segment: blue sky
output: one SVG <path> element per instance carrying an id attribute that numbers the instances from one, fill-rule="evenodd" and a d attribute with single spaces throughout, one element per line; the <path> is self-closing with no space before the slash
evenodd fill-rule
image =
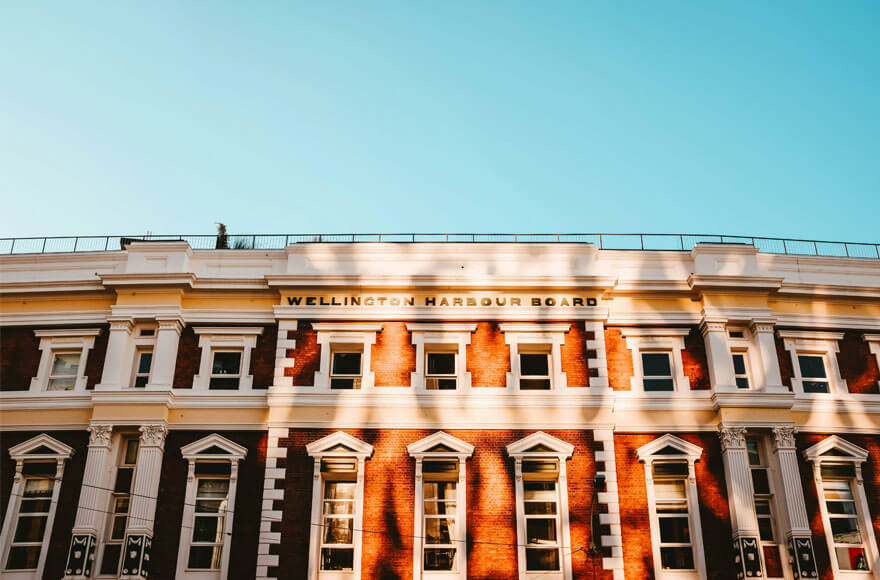
<path id="1" fill-rule="evenodd" d="M 219 220 L 233 233 L 362 232 L 683 232 L 767 235 L 862 241 L 880 241 L 880 3 L 876 2 L 415 2 L 20 2 L 0 1 L 0 236 L 84 234 L 211 233 Z"/>

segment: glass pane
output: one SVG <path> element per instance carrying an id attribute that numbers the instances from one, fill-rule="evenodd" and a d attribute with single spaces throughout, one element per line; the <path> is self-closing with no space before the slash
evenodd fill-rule
<path id="1" fill-rule="evenodd" d="M 51 503 L 51 499 L 35 499 L 33 500 L 23 499 L 20 508 L 19 513 L 23 514 L 28 513 L 48 513 Z"/>
<path id="2" fill-rule="evenodd" d="M 747 446 L 747 451 L 748 455 L 749 465 L 754 466 L 761 465 L 761 460 L 759 447 L 759 443 L 754 440 L 747 440 L 746 444 Z"/>
<path id="3" fill-rule="evenodd" d="M 196 495 L 199 498 L 216 498 L 225 499 L 228 493 L 229 485 L 229 479 L 198 479 Z"/>
<path id="4" fill-rule="evenodd" d="M 424 499 L 428 500 L 432 499 L 455 500 L 457 496 L 456 491 L 456 482 L 425 482 L 423 485 L 423 491 Z"/>
<path id="5" fill-rule="evenodd" d="M 28 546 L 26 547 L 12 547 L 10 550 L 6 568 L 12 570 L 33 569 L 37 567 L 41 546 Z"/>
<path id="6" fill-rule="evenodd" d="M 78 353 L 56 353 L 54 357 L 51 374 L 52 376 L 77 375 L 81 355 Z"/>
<path id="7" fill-rule="evenodd" d="M 798 359 L 802 378 L 819 378 L 823 379 L 827 378 L 824 361 L 824 358 L 820 356 L 810 355 L 799 355 Z"/>
<path id="8" fill-rule="evenodd" d="M 674 391 L 674 383 L 672 379 L 643 379 L 644 391 Z"/>
<path id="9" fill-rule="evenodd" d="M 223 517 L 197 517 L 194 519 L 193 534 L 193 542 L 222 542 L 222 527 Z"/>
<path id="10" fill-rule="evenodd" d="M 425 521 L 425 540 L 427 544 L 450 544 L 454 535 L 454 520 L 450 518 L 427 518 Z"/>
<path id="11" fill-rule="evenodd" d="M 40 542 L 42 541 L 47 519 L 47 516 L 23 516 L 18 519 L 14 536 L 14 542 Z"/>
<path id="12" fill-rule="evenodd" d="M 240 380 L 238 377 L 212 377 L 209 382 L 209 388 L 216 390 L 234 390 L 238 389 Z"/>
<path id="13" fill-rule="evenodd" d="M 140 387 L 144 387 L 147 385 L 148 381 L 148 376 L 135 376 L 134 386 L 140 388 Z"/>
<path id="14" fill-rule="evenodd" d="M 130 467 L 122 467 L 117 470 L 114 491 L 118 493 L 130 493 L 133 480 L 134 469 Z"/>
<path id="15" fill-rule="evenodd" d="M 860 544 L 862 540 L 858 525 L 857 519 L 846 517 L 844 518 L 830 518 L 831 529 L 834 543 L 839 544 Z"/>
<path id="16" fill-rule="evenodd" d="M 525 502 L 525 514 L 534 515 L 555 515 L 556 511 L 556 502 Z"/>
<path id="17" fill-rule="evenodd" d="M 353 536 L 353 519 L 347 518 L 324 518 L 324 544 L 351 544 Z"/>
<path id="18" fill-rule="evenodd" d="M 125 454 L 124 463 L 131 465 L 135 465 L 137 461 L 138 447 L 138 439 L 127 440 Z"/>
<path id="19" fill-rule="evenodd" d="M 452 501 L 425 501 L 425 515 L 444 515 L 448 514 L 452 515 L 456 515 L 456 503 Z"/>
<path id="20" fill-rule="evenodd" d="M 337 515 L 354 514 L 354 502 L 350 501 L 324 501 L 324 514 L 331 515 Z"/>
<path id="21" fill-rule="evenodd" d="M 851 548 L 836 548 L 835 551 L 838 561 L 839 567 L 842 570 L 870 571 L 867 557 L 864 549 L 860 547 L 853 547 Z"/>
<path id="22" fill-rule="evenodd" d="M 213 361 L 212 372 L 213 375 L 231 374 L 239 374 L 242 354 L 241 352 L 215 352 Z"/>
<path id="23" fill-rule="evenodd" d="M 68 378 L 53 378 L 49 380 L 47 387 L 48 390 L 56 391 L 69 390 L 73 390 L 74 388 L 76 379 L 73 377 Z"/>
<path id="24" fill-rule="evenodd" d="M 356 483 L 350 482 L 325 482 L 324 499 L 354 499 L 356 487 Z"/>
<path id="25" fill-rule="evenodd" d="M 682 461 L 677 462 L 657 462 L 653 463 L 653 473 L 656 478 L 667 476 L 675 476 L 684 477 L 688 476 L 689 471 L 687 462 Z"/>
<path id="26" fill-rule="evenodd" d="M 229 476 L 231 473 L 231 463 L 228 461 L 197 461 L 195 467 L 195 476 Z"/>
<path id="27" fill-rule="evenodd" d="M 833 464 L 823 463 L 820 467 L 820 473 L 823 479 L 842 478 L 855 478 L 855 470 L 853 464 Z"/>
<path id="28" fill-rule="evenodd" d="M 662 500 L 665 501 L 674 500 L 685 501 L 687 497 L 685 480 L 661 480 L 654 482 L 655 497 L 658 501 Z"/>
<path id="29" fill-rule="evenodd" d="M 219 514 L 225 507 L 226 501 L 225 500 L 197 500 L 195 503 L 195 511 L 198 513 L 204 513 Z"/>
<path id="30" fill-rule="evenodd" d="M 774 539 L 772 520 L 770 517 L 759 517 L 758 520 L 759 533 L 761 541 L 773 541 Z"/>
<path id="31" fill-rule="evenodd" d="M 424 551 L 424 569 L 427 571 L 452 571 L 454 568 L 456 548 L 426 548 Z"/>
<path id="32" fill-rule="evenodd" d="M 152 352 L 142 352 L 139 359 L 138 366 L 137 374 L 147 374 L 150 372 L 152 357 Z"/>
<path id="33" fill-rule="evenodd" d="M 361 352 L 347 353 L 335 352 L 333 355 L 332 374 L 337 375 L 361 375 Z"/>
<path id="34" fill-rule="evenodd" d="M 763 499 L 755 500 L 755 508 L 758 515 L 771 515 L 769 500 Z"/>
<path id="35" fill-rule="evenodd" d="M 652 376 L 671 376 L 671 368 L 669 355 L 666 353 L 642 353 L 643 376 L 647 377 Z"/>
<path id="36" fill-rule="evenodd" d="M 828 501 L 827 506 L 828 511 L 830 514 L 853 515 L 857 514 L 854 502 L 848 501 Z"/>
<path id="37" fill-rule="evenodd" d="M 556 499 L 556 486 L 555 482 L 524 482 L 523 486 L 524 490 L 524 500 L 555 501 Z"/>
<path id="38" fill-rule="evenodd" d="M 659 522 L 661 542 L 666 543 L 690 543 L 688 517 L 660 517 Z"/>
<path id="39" fill-rule="evenodd" d="M 349 548 L 324 548 L 321 552 L 321 570 L 353 570 L 353 549 Z"/>
<path id="40" fill-rule="evenodd" d="M 823 481 L 823 487 L 825 498 L 831 500 L 852 500 L 853 496 L 849 482 L 845 481 L 832 481 Z"/>
<path id="41" fill-rule="evenodd" d="M 116 576 L 118 572 L 122 546 L 121 544 L 105 544 L 102 562 L 100 570 L 100 574 L 105 575 L 111 575 Z"/>
<path id="42" fill-rule="evenodd" d="M 24 461 L 22 468 L 22 474 L 26 476 L 42 476 L 47 481 L 52 481 L 56 474 L 57 470 L 57 463 L 54 461 Z"/>
<path id="43" fill-rule="evenodd" d="M 744 354 L 737 353 L 733 355 L 733 363 L 735 374 L 740 375 L 746 374 L 745 359 Z"/>
<path id="44" fill-rule="evenodd" d="M 52 492 L 54 485 L 54 481 L 50 479 L 38 478 L 27 478 L 25 481 L 25 487 L 23 495 L 26 498 L 51 498 Z"/>
<path id="45" fill-rule="evenodd" d="M 777 545 L 764 545 L 763 548 L 764 560 L 767 570 L 766 574 L 768 578 L 780 578 L 784 577 L 783 566 L 779 548 Z"/>
<path id="46" fill-rule="evenodd" d="M 188 564 L 188 568 L 195 569 L 216 569 L 220 568 L 222 547 L 206 546 L 192 546 L 190 549 Z"/>
<path id="47" fill-rule="evenodd" d="M 767 471 L 768 470 L 759 468 L 760 469 L 752 469 L 751 472 L 754 492 L 757 494 L 770 494 L 770 489 Z"/>
<path id="48" fill-rule="evenodd" d="M 694 569 L 693 555 L 691 547 L 662 547 L 660 551 L 661 553 L 661 565 L 663 569 L 682 570 L 690 570 Z"/>
<path id="49" fill-rule="evenodd" d="M 736 377 L 735 380 L 737 388 L 744 389 L 748 389 L 749 387 L 749 383 L 748 378 L 744 377 Z"/>
<path id="50" fill-rule="evenodd" d="M 522 376 L 549 376 L 549 355 L 542 353 L 520 353 L 520 372 Z"/>
<path id="51" fill-rule="evenodd" d="M 428 375 L 455 375 L 455 353 L 429 353 L 427 361 L 428 363 Z"/>
<path id="52" fill-rule="evenodd" d="M 360 389 L 360 378 L 340 378 L 331 378 L 330 385 L 332 389 Z"/>
<path id="53" fill-rule="evenodd" d="M 125 516 L 118 516 L 114 517 L 112 526 L 111 531 L 111 539 L 116 540 L 120 540 L 124 539 L 125 531 L 126 531 L 127 517 Z"/>
<path id="54" fill-rule="evenodd" d="M 549 390 L 551 387 L 550 379 L 526 379 L 524 378 L 520 380 L 520 389 L 525 390 Z"/>
<path id="55" fill-rule="evenodd" d="M 802 383 L 803 391 L 806 393 L 829 393 L 829 387 L 827 382 L 817 381 L 804 380 Z"/>
<path id="56" fill-rule="evenodd" d="M 556 523 L 555 518 L 536 518 L 526 520 L 526 527 L 527 541 L 529 544 L 556 543 Z"/>
<path id="57" fill-rule="evenodd" d="M 526 569 L 532 571 L 559 570 L 559 558 L 558 549 L 526 548 Z"/>

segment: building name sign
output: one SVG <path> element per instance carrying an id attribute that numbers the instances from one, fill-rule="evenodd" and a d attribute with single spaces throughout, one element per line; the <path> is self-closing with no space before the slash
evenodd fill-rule
<path id="1" fill-rule="evenodd" d="M 302 307 L 349 307 L 353 306 L 374 307 L 530 307 L 555 308 L 563 307 L 574 308 L 587 308 L 597 306 L 597 298 L 593 297 L 568 295 L 438 295 L 397 295 L 393 294 L 359 295 L 346 294 L 342 295 L 291 295 L 283 297 L 283 302 L 289 306 Z"/>

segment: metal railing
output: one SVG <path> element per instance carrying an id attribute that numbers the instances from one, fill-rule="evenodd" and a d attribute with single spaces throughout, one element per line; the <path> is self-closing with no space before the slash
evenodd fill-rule
<path id="1" fill-rule="evenodd" d="M 630 234 L 608 233 L 576 234 L 547 234 L 527 233 L 523 234 L 431 233 L 393 233 L 389 234 L 273 234 L 227 235 L 224 249 L 278 250 L 291 244 L 306 243 L 427 243 L 570 243 L 593 244 L 603 250 L 668 250 L 688 251 L 698 243 L 706 242 L 750 245 L 762 252 L 780 254 L 867 258 L 880 259 L 880 244 L 762 237 L 697 234 Z M 0 238 L 0 255 L 17 254 L 71 253 L 121 250 L 130 241 L 185 241 L 195 250 L 218 249 L 218 235 L 149 235 L 124 236 L 84 236 Z"/>

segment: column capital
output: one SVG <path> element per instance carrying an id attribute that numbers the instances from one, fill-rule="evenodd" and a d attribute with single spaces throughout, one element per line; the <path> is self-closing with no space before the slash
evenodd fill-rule
<path id="1" fill-rule="evenodd" d="M 110 331 L 122 331 L 131 332 L 134 324 L 133 318 L 125 316 L 112 316 L 108 318 Z"/>
<path id="2" fill-rule="evenodd" d="M 168 430 L 166 424 L 151 424 L 149 425 L 144 425 L 139 428 L 141 445 L 144 447 L 164 447 L 165 438 Z"/>
<path id="3" fill-rule="evenodd" d="M 110 445 L 113 425 L 109 424 L 92 424 L 87 427 L 90 433 L 89 443 L 89 447 L 109 447 Z"/>
<path id="4" fill-rule="evenodd" d="M 712 332 L 727 332 L 727 320 L 728 319 L 714 316 L 712 317 L 704 317 L 700 324 L 700 329 L 703 336 Z"/>
<path id="5" fill-rule="evenodd" d="M 734 449 L 745 449 L 746 446 L 745 439 L 746 428 L 741 426 L 730 426 L 722 424 L 718 424 L 719 434 L 723 451 Z"/>
<path id="6" fill-rule="evenodd" d="M 167 315 L 163 316 L 157 316 L 156 319 L 159 331 L 166 330 L 173 330 L 180 334 L 184 325 L 182 318 L 176 315 Z"/>
<path id="7" fill-rule="evenodd" d="M 789 449 L 793 450 L 796 448 L 795 439 L 796 428 L 793 426 L 777 426 L 772 429 L 775 439 L 777 449 Z"/>
<path id="8" fill-rule="evenodd" d="M 752 334 L 767 333 L 772 334 L 775 330 L 776 320 L 772 318 L 757 318 L 751 320 L 749 327 Z"/>

